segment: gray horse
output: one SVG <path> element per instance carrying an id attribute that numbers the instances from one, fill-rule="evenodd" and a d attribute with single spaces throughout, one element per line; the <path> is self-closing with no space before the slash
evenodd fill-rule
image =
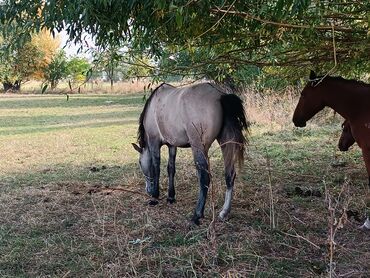
<path id="1" fill-rule="evenodd" d="M 210 179 L 208 157 L 208 150 L 216 138 L 220 145 L 224 159 L 226 187 L 227 186 L 224 205 L 219 217 L 224 220 L 230 212 L 233 188 L 235 177 L 235 163 L 242 165 L 244 157 L 244 149 L 247 142 L 242 131 L 249 131 L 242 102 L 236 95 L 225 93 L 215 85 L 210 83 L 203 83 L 181 88 L 177 88 L 168 84 L 163 83 L 152 92 L 145 105 L 139 120 L 138 139 L 139 145 L 133 144 L 134 148 L 140 153 L 139 163 L 145 178 L 147 193 L 154 198 L 149 204 L 154 205 L 158 203 L 159 191 L 160 161 L 160 147 L 166 144 L 169 149 L 168 172 L 169 184 L 167 201 L 171 203 L 175 202 L 175 190 L 174 185 L 175 163 L 177 147 L 191 147 L 198 175 L 200 186 L 199 197 L 192 220 L 195 224 L 199 225 L 199 219 L 204 217 L 204 210 Z"/>

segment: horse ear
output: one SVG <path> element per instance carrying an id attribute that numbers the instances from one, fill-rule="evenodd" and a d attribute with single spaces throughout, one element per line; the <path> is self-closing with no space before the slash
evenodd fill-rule
<path id="1" fill-rule="evenodd" d="M 312 70 L 311 69 L 309 79 L 312 80 L 316 79 L 316 73 Z"/>
<path id="2" fill-rule="evenodd" d="M 137 152 L 142 153 L 143 149 L 142 151 L 142 148 L 137 145 L 138 144 L 132 143 L 133 148 L 134 148 Z"/>

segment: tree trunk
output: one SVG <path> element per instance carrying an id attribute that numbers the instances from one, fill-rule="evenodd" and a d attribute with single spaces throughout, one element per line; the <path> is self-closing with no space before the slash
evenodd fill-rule
<path id="1" fill-rule="evenodd" d="M 3 87 L 5 92 L 13 91 L 15 92 L 19 92 L 21 87 L 21 82 L 18 80 L 13 83 L 7 81 L 3 82 Z"/>
<path id="2" fill-rule="evenodd" d="M 112 64 L 110 71 L 110 77 L 109 75 L 110 81 L 110 86 L 111 92 L 113 91 L 114 77 L 114 69 Z"/>
<path id="3" fill-rule="evenodd" d="M 57 87 L 58 83 L 59 82 L 55 80 L 51 80 L 50 84 L 51 90 L 53 90 Z"/>

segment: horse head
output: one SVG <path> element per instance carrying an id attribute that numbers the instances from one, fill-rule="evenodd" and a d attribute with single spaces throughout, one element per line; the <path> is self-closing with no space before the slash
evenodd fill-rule
<path id="1" fill-rule="evenodd" d="M 352 134 L 350 125 L 348 121 L 346 120 L 345 120 L 342 125 L 342 132 L 341 136 L 339 140 L 338 147 L 340 151 L 348 151 L 349 147 L 350 147 L 355 143 L 355 139 L 354 139 Z"/>
<path id="2" fill-rule="evenodd" d="M 132 144 L 132 145 L 136 151 L 138 151 L 140 155 L 139 162 L 140 167 L 143 174 L 145 178 L 145 182 L 146 190 L 149 195 L 153 196 L 154 190 L 154 177 L 152 161 L 150 152 L 148 147 L 141 147 L 133 143 Z"/>
<path id="3" fill-rule="evenodd" d="M 318 85 L 321 79 L 317 77 L 315 73 L 311 70 L 309 81 L 304 88 L 302 92 L 298 103 L 295 109 L 293 116 L 293 122 L 295 126 L 300 127 L 306 127 L 306 122 L 310 119 L 317 113 L 325 107 L 325 103 L 323 99 L 323 94 L 319 92 L 321 91 L 321 86 Z"/>

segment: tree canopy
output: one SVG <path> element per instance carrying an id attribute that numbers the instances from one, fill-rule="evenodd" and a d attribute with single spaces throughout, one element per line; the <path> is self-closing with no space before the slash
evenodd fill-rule
<path id="1" fill-rule="evenodd" d="M 19 90 L 22 83 L 32 78 L 33 79 L 41 80 L 45 78 L 45 70 L 48 66 L 56 53 L 60 43 L 58 39 L 51 36 L 49 32 L 43 31 L 32 35 L 31 40 L 21 45 L 15 44 L 11 45 L 13 41 L 17 38 L 18 33 L 16 32 L 17 26 L 13 24 L 13 30 L 12 37 L 7 36 L 5 39 L 0 37 L 0 81 L 3 85 L 5 91 L 10 90 Z"/>
<path id="2" fill-rule="evenodd" d="M 370 1 L 352 0 L 254 0 L 250 1 L 238 0 L 150 0 L 128 0 L 124 1 L 112 0 L 3 0 L 0 12 L 0 23 L 4 26 L 14 21 L 23 26 L 25 37 L 31 32 L 43 28 L 56 31 L 67 30 L 71 41 L 83 42 L 85 33 L 91 34 L 99 46 L 111 46 L 128 45 L 132 55 L 146 55 L 161 65 L 159 69 L 162 74 L 187 74 L 224 79 L 231 75 L 235 77 L 241 72 L 257 72 L 262 69 L 270 73 L 282 72 L 295 78 L 299 77 L 301 71 L 307 72 L 310 67 L 322 71 L 330 69 L 334 64 L 334 55 L 338 64 L 336 69 L 337 73 L 357 77 L 362 74 L 370 72 Z"/>

